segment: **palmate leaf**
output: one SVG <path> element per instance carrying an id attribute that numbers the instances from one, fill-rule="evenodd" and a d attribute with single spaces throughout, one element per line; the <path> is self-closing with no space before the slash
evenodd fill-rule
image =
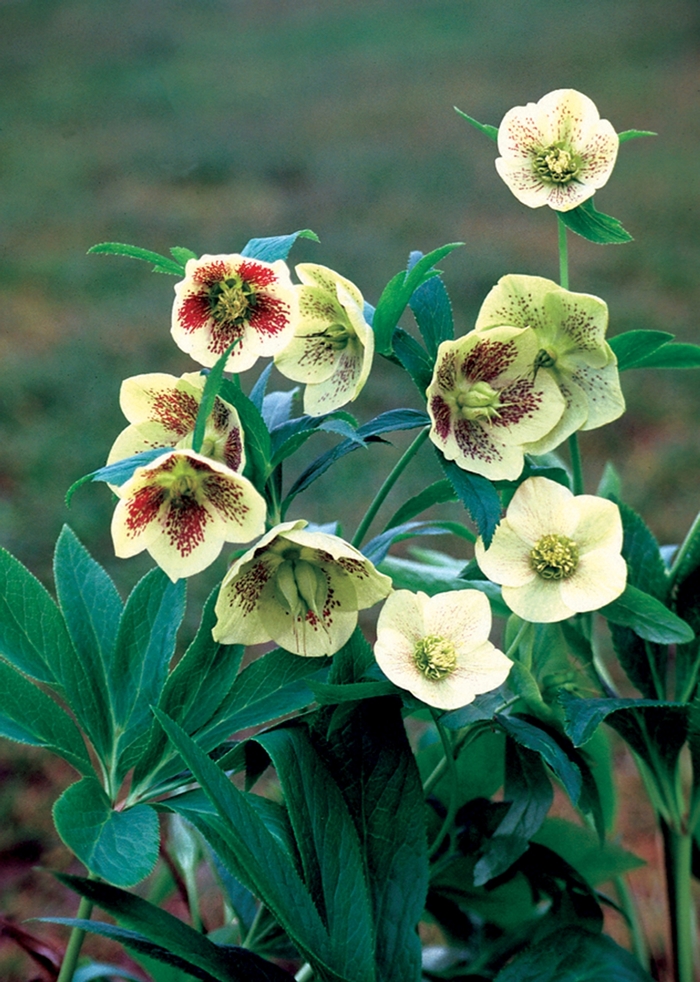
<path id="1" fill-rule="evenodd" d="M 140 260 L 153 264 L 153 272 L 163 273 L 183 277 L 185 272 L 184 263 L 179 261 L 181 256 L 176 255 L 176 251 L 181 254 L 186 251 L 189 255 L 190 250 L 182 250 L 180 246 L 171 251 L 176 258 L 170 258 L 140 247 L 122 243 L 109 242 L 94 245 L 88 250 L 88 254 L 100 254 L 117 255 Z"/>
<path id="2" fill-rule="evenodd" d="M 446 340 L 453 340 L 454 334 L 452 308 L 447 291 L 440 277 L 435 275 L 414 291 L 409 301 L 409 305 L 415 318 L 429 354 L 434 361 L 440 343 Z M 424 255 L 417 250 L 409 255 L 409 269 L 413 267 Z"/>
<path id="3" fill-rule="evenodd" d="M 271 262 L 278 260 L 286 260 L 291 249 L 298 238 L 305 238 L 316 242 L 320 241 L 316 233 L 309 229 L 304 229 L 285 235 L 252 239 L 245 245 L 240 254 L 246 257 Z"/>
<path id="4" fill-rule="evenodd" d="M 242 392 L 239 385 L 228 379 L 224 379 L 219 390 L 222 399 L 233 405 L 239 414 L 244 435 L 246 458 L 245 471 L 258 490 L 262 492 L 270 472 L 271 447 L 270 434 L 261 414 L 252 400 Z"/>
<path id="5" fill-rule="evenodd" d="M 492 483 L 482 476 L 462 470 L 454 461 L 447 461 L 440 452 L 436 450 L 440 464 L 458 497 L 468 511 L 477 527 L 487 549 L 491 543 L 492 537 L 501 517 L 501 502 L 497 491 Z"/>
<path id="6" fill-rule="evenodd" d="M 450 480 L 444 479 L 435 482 L 405 502 L 391 517 L 385 527 L 385 532 L 393 527 L 403 524 L 433 505 L 448 502 L 453 502 L 458 500 Z"/>

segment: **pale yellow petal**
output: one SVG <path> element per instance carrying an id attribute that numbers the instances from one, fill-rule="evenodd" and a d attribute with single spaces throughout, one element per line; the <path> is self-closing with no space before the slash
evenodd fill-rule
<path id="1" fill-rule="evenodd" d="M 568 489 L 558 483 L 542 477 L 534 477 L 526 480 L 520 485 L 507 509 L 507 523 L 527 543 L 534 546 L 542 536 L 552 533 L 572 537 L 578 521 L 579 513 L 574 502 L 574 497 Z"/>
<path id="2" fill-rule="evenodd" d="M 540 439 L 523 445 L 523 451 L 528 454 L 545 454 L 561 445 L 570 435 L 583 427 L 587 420 L 589 406 L 587 396 L 581 388 L 569 379 L 559 377 L 556 382 L 565 404 L 564 411 L 558 423 Z"/>
<path id="3" fill-rule="evenodd" d="M 330 268 L 316 264 L 305 263 L 295 266 L 295 271 L 301 282 L 305 284 L 318 286 L 330 294 L 335 295 L 339 286 L 346 291 L 361 309 L 363 305 L 363 297 L 356 285 Z"/>
<path id="4" fill-rule="evenodd" d="M 606 424 L 620 417 L 625 412 L 625 401 L 620 385 L 619 374 L 616 361 L 600 369 L 593 369 L 586 366 L 580 366 L 572 375 L 572 380 L 580 386 L 586 394 L 588 402 L 588 415 L 586 423 L 582 426 L 582 430 L 590 430 Z"/>
<path id="5" fill-rule="evenodd" d="M 337 352 L 321 331 L 317 333 L 300 334 L 293 338 L 285 348 L 275 356 L 275 365 L 282 375 L 294 381 L 310 383 L 319 383 L 331 378 L 336 368 Z"/>
<path id="6" fill-rule="evenodd" d="M 578 513 L 578 519 L 571 536 L 577 542 L 581 555 L 593 550 L 608 549 L 619 554 L 622 550 L 623 538 L 623 527 L 619 508 L 614 502 L 592 495 L 575 496 L 574 502 Z"/>
<path id="7" fill-rule="evenodd" d="M 214 640 L 220 643 L 249 645 L 271 640 L 271 636 L 261 615 L 259 604 L 260 597 L 265 586 L 272 578 L 280 560 L 269 554 L 253 558 L 254 549 L 245 554 L 250 558 L 241 557 L 231 568 L 223 580 L 215 606 L 217 622 L 212 632 Z"/>
<path id="8" fill-rule="evenodd" d="M 522 328 L 530 327 L 539 333 L 547 327 L 547 317 L 545 313 L 545 298 L 552 292 L 560 289 L 554 281 L 541 277 L 516 274 L 508 274 L 500 279 L 485 298 L 478 315 L 474 330 L 481 331 L 501 326 L 508 325 Z"/>
<path id="9" fill-rule="evenodd" d="M 579 612 L 594 610 L 601 608 L 619 597 L 625 589 L 627 577 L 627 566 L 620 553 L 608 548 L 602 548 L 583 554 L 575 572 L 570 578 L 560 581 L 562 601 L 574 611 Z"/>
<path id="10" fill-rule="evenodd" d="M 600 121 L 598 109 L 589 97 L 573 89 L 559 89 L 549 93 L 539 100 L 538 107 L 546 116 L 550 123 L 552 138 L 550 142 L 562 142 L 578 150 L 582 149 L 590 135 L 595 131 Z"/>
<path id="11" fill-rule="evenodd" d="M 589 134 L 582 149 L 582 164 L 579 174 L 579 179 L 584 183 L 597 189 L 603 186 L 610 177 L 615 164 L 619 146 L 619 138 L 612 125 L 606 120 L 600 120 L 598 124 Z"/>
<path id="12" fill-rule="evenodd" d="M 332 578 L 328 577 L 328 590 L 326 599 L 318 613 L 311 611 L 295 616 L 281 606 L 275 596 L 274 582 L 270 580 L 263 590 L 259 600 L 260 614 L 271 637 L 280 647 L 299 655 L 309 657 L 332 655 L 344 645 L 353 633 L 357 620 L 358 602 L 352 578 L 348 575 L 336 570 Z"/>
<path id="13" fill-rule="evenodd" d="M 560 588 L 561 580 L 546 580 L 536 575 L 529 583 L 518 587 L 503 586 L 502 591 L 502 599 L 512 611 L 525 620 L 535 623 L 551 623 L 566 619 L 576 612 L 563 601 Z"/>
<path id="14" fill-rule="evenodd" d="M 531 160 L 527 159 L 512 159 L 504 157 L 495 159 L 495 165 L 499 175 L 516 198 L 523 204 L 531 208 L 539 208 L 549 203 L 549 187 L 536 172 L 533 168 Z"/>
<path id="15" fill-rule="evenodd" d="M 551 325 L 547 348 L 556 358 L 556 368 L 561 371 L 573 371 L 580 363 L 595 368 L 602 368 L 611 361 L 612 351 L 604 340 L 608 324 L 608 307 L 604 301 L 594 295 L 578 294 L 563 290 L 551 290 L 544 299 L 545 320 Z"/>
<path id="16" fill-rule="evenodd" d="M 308 415 L 316 416 L 335 411 L 355 399 L 362 386 L 364 350 L 360 344 L 349 342 L 346 348 L 336 354 L 333 372 L 328 378 L 315 384 L 307 385 L 304 395 L 304 410 Z"/>
<path id="17" fill-rule="evenodd" d="M 536 575 L 531 565 L 530 554 L 533 544 L 529 541 L 525 541 L 510 526 L 506 517 L 496 528 L 490 547 L 486 549 L 480 536 L 475 544 L 475 557 L 482 572 L 494 583 L 517 587 L 521 586 L 532 581 Z"/>
<path id="18" fill-rule="evenodd" d="M 426 634 L 448 638 L 453 641 L 459 650 L 468 650 L 481 644 L 488 638 L 492 623 L 491 608 L 486 595 L 475 589 L 467 589 L 434 595 L 425 601 L 423 613 Z"/>
<path id="19" fill-rule="evenodd" d="M 162 447 L 174 446 L 173 433 L 158 423 L 148 422 L 129 426 L 122 431 L 116 439 L 110 450 L 107 460 L 108 465 L 125 459 L 147 450 Z"/>
<path id="20" fill-rule="evenodd" d="M 533 153 L 552 142 L 552 133 L 550 121 L 546 112 L 542 110 L 539 103 L 528 103 L 527 105 L 514 107 L 505 114 L 499 127 L 497 140 L 499 153 L 506 158 L 525 158 L 529 160 Z"/>

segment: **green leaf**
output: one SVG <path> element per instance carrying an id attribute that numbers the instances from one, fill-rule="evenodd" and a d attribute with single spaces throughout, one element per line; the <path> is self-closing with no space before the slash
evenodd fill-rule
<path id="1" fill-rule="evenodd" d="M 620 502 L 622 490 L 620 474 L 611 462 L 607 460 L 596 491 L 597 496 L 611 499 Z"/>
<path id="2" fill-rule="evenodd" d="M 632 330 L 608 339 L 610 345 L 617 358 L 618 371 L 623 371 L 637 367 L 643 367 L 644 360 L 673 340 L 674 335 L 667 332 L 646 330 Z"/>
<path id="3" fill-rule="evenodd" d="M 553 817 L 545 820 L 541 828 L 533 837 L 532 841 L 547 847 L 562 857 L 592 886 L 596 886 L 609 880 L 645 865 L 645 861 L 614 842 L 601 843 L 597 835 L 591 829 L 557 817 Z"/>
<path id="4" fill-rule="evenodd" d="M 396 327 L 393 332 L 392 341 L 394 355 L 413 380 L 423 398 L 432 379 L 433 363 L 428 354 L 418 341 L 400 327 Z"/>
<path id="5" fill-rule="evenodd" d="M 652 131 L 644 131 L 631 129 L 618 134 L 618 139 L 621 144 L 629 140 L 642 137 L 653 136 L 657 136 L 658 134 Z"/>
<path id="6" fill-rule="evenodd" d="M 600 609 L 599 613 L 612 623 L 630 628 L 640 637 L 646 640 L 661 644 L 686 643 L 693 640 L 695 635 L 689 625 L 654 597 L 629 584 L 622 595 L 616 600 Z"/>
<path id="7" fill-rule="evenodd" d="M 571 926 L 553 932 L 516 955 L 496 976 L 495 982 L 598 982 L 602 979 L 613 979 L 617 982 L 651 982 L 651 978 L 640 966 L 638 961 L 629 953 L 605 935 L 591 933 L 585 929 Z"/>
<path id="8" fill-rule="evenodd" d="M 455 106 L 454 108 L 457 113 L 461 116 L 472 126 L 495 142 L 497 142 L 498 136 L 498 127 L 488 124 L 483 124 L 469 116 Z"/>
<path id="9" fill-rule="evenodd" d="M 286 260 L 291 249 L 298 238 L 305 238 L 316 242 L 320 241 L 316 233 L 309 229 L 304 229 L 285 235 L 252 239 L 244 247 L 240 254 L 243 256 L 269 262 L 273 262 L 277 260 Z"/>
<path id="10" fill-rule="evenodd" d="M 142 804 L 120 811 L 115 811 L 100 784 L 94 777 L 86 777 L 67 788 L 54 804 L 53 815 L 55 826 L 63 842 L 84 864 L 93 875 L 100 877 L 117 886 L 133 886 L 152 873 L 158 858 L 159 828 L 157 815 L 150 806 Z"/>
<path id="11" fill-rule="evenodd" d="M 110 668 L 122 610 L 122 603 L 115 586 L 105 571 L 88 553 L 68 526 L 64 526 L 57 542 L 54 560 L 54 574 L 60 607 L 75 649 L 61 661 L 60 679 L 71 707 L 100 754 L 104 756 L 110 751 L 113 739 L 112 713 L 106 682 Z"/>
<path id="12" fill-rule="evenodd" d="M 560 781 L 574 806 L 578 804 L 582 788 L 582 780 L 580 768 L 567 754 L 550 733 L 515 715 L 508 716 L 498 714 L 496 718 L 503 731 L 520 745 L 538 753 Z"/>
<path id="13" fill-rule="evenodd" d="M 93 770 L 83 739 L 72 720 L 58 704 L 39 688 L 10 666 L 0 661 L 0 734 L 12 740 L 31 745 L 44 747 L 58 754 L 84 775 L 92 774 Z"/>
<path id="14" fill-rule="evenodd" d="M 105 978 L 111 980 L 115 978 L 130 980 L 130 982 L 142 982 L 140 975 L 136 975 L 124 968 L 112 964 L 91 962 L 89 965 L 83 965 L 75 971 L 72 982 L 104 982 Z"/>
<path id="15" fill-rule="evenodd" d="M 464 564 L 462 560 L 453 560 L 453 566 L 436 566 L 400 557 L 389 555 L 379 564 L 378 569 L 392 578 L 394 589 L 406 589 L 416 592 L 420 590 L 430 596 L 452 590 L 476 589 L 488 596 L 493 611 L 497 616 L 508 617 L 511 611 L 502 601 L 500 587 L 488 581 L 480 580 L 465 580 L 460 577 Z"/>
<path id="16" fill-rule="evenodd" d="M 174 259 L 184 267 L 185 267 L 187 262 L 191 259 L 198 259 L 198 254 L 185 247 L 180 247 L 176 246 L 170 248 L 170 252 Z"/>
<path id="17" fill-rule="evenodd" d="M 642 368 L 681 369 L 700 368 L 700 346 L 692 343 L 667 343 L 657 349 L 633 367 Z"/>
<path id="18" fill-rule="evenodd" d="M 501 519 L 501 503 L 497 492 L 492 483 L 483 477 L 463 470 L 454 462 L 446 460 L 439 451 L 436 451 L 441 466 L 456 494 L 468 511 L 477 527 L 487 549 L 490 545 L 495 530 Z"/>
<path id="19" fill-rule="evenodd" d="M 243 431 L 245 448 L 247 459 L 245 470 L 258 490 L 262 491 L 270 472 L 271 444 L 269 431 L 259 411 L 249 397 L 245 395 L 239 387 L 229 380 L 223 379 L 219 393 L 222 399 L 234 406 L 239 414 Z"/>
<path id="20" fill-rule="evenodd" d="M 118 255 L 153 263 L 153 271 L 182 277 L 184 273 L 184 265 L 175 259 L 171 259 L 146 249 L 128 244 L 112 242 L 108 243 L 101 243 L 93 246 L 88 250 L 88 254 L 101 254 Z"/>
<path id="21" fill-rule="evenodd" d="M 42 585 L 20 562 L 4 549 L 0 549 L 0 655 L 22 672 L 41 682 L 55 683 L 62 661 L 73 655 L 72 645 L 62 617 L 54 601 Z"/>
<path id="22" fill-rule="evenodd" d="M 392 336 L 400 318 L 415 291 L 429 279 L 440 273 L 433 268 L 439 261 L 464 243 L 451 243 L 432 251 L 421 258 L 410 270 L 396 274 L 387 285 L 381 295 L 374 314 L 373 325 L 377 353 L 384 355 L 392 355 Z"/>
<path id="23" fill-rule="evenodd" d="M 623 526 L 623 539 L 622 554 L 628 565 L 628 584 L 641 590 L 662 602 L 666 600 L 669 590 L 669 579 L 666 565 L 663 559 L 658 542 L 641 517 L 628 505 L 623 502 L 613 499 L 619 508 Z"/>
<path id="24" fill-rule="evenodd" d="M 393 527 L 400 525 L 436 504 L 454 501 L 458 500 L 450 481 L 444 479 L 433 483 L 404 503 L 392 516 L 385 526 L 385 531 Z"/>
<path id="25" fill-rule="evenodd" d="M 240 342 L 240 338 L 236 338 L 226 349 L 216 362 L 207 375 L 198 410 L 192 438 L 192 450 L 197 453 L 201 452 L 202 444 L 205 436 L 206 424 L 214 408 L 215 403 L 221 389 L 224 372 L 231 353 L 236 345 Z"/>
<path id="26" fill-rule="evenodd" d="M 291 982 L 289 974 L 251 952 L 234 946 L 219 946 L 173 915 L 141 898 L 109 885 L 57 872 L 56 877 L 67 886 L 90 900 L 118 920 L 123 927 L 92 921 L 81 922 L 85 929 L 119 941 L 125 945 L 159 960 L 194 973 L 196 978 L 221 982 Z"/>
<path id="27" fill-rule="evenodd" d="M 593 203 L 594 199 L 590 198 L 579 206 L 569 211 L 557 213 L 563 223 L 575 233 L 596 244 L 622 244 L 633 240 L 631 235 L 625 230 L 617 219 L 597 211 Z"/>
<path id="28" fill-rule="evenodd" d="M 435 520 L 420 522 L 408 522 L 381 533 L 362 547 L 363 554 L 375 565 L 384 560 L 390 548 L 393 543 L 417 536 L 432 535 L 443 535 L 447 533 L 452 533 L 473 543 L 476 538 L 470 530 L 458 523 Z"/>
<path id="29" fill-rule="evenodd" d="M 70 508 L 70 503 L 75 492 L 84 485 L 91 482 L 105 482 L 119 486 L 130 479 L 138 467 L 145 466 L 164 454 L 172 451 L 172 446 L 150 449 L 98 469 L 77 479 L 69 488 L 64 498 L 66 506 Z"/>
<path id="30" fill-rule="evenodd" d="M 453 340 L 454 334 L 452 308 L 447 291 L 440 277 L 435 275 L 415 290 L 409 301 L 409 305 L 415 318 L 429 354 L 434 361 L 440 343 L 446 340 Z M 417 250 L 409 255 L 409 269 L 424 255 Z"/>
<path id="31" fill-rule="evenodd" d="M 367 699 L 399 694 L 399 691 L 393 683 L 387 680 L 365 681 L 341 685 L 318 682 L 310 680 L 308 684 L 317 702 L 321 705 L 335 705 L 346 702 L 354 702 Z"/>

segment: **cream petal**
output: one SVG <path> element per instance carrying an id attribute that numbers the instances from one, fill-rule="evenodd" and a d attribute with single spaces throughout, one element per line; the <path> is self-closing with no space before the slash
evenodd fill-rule
<path id="1" fill-rule="evenodd" d="M 116 556 L 120 558 L 130 558 L 151 546 L 162 533 L 164 523 L 169 507 L 165 496 L 160 489 L 154 487 L 147 481 L 133 478 L 118 490 L 122 496 L 115 508 L 111 524 L 111 532 Z"/>
<path id="2" fill-rule="evenodd" d="M 467 589 L 434 595 L 425 601 L 423 616 L 426 634 L 448 638 L 462 649 L 468 650 L 478 646 L 488 638 L 492 624 L 491 608 L 487 596 L 476 589 Z"/>
<path id="3" fill-rule="evenodd" d="M 295 272 L 303 284 L 321 287 L 325 292 L 336 295 L 339 286 L 345 290 L 357 305 L 362 308 L 364 300 L 361 293 L 355 285 L 332 269 L 321 265 L 305 263 L 295 266 Z"/>
<path id="4" fill-rule="evenodd" d="M 495 159 L 495 165 L 499 175 L 517 199 L 525 205 L 531 208 L 541 207 L 549 203 L 549 194 L 550 188 L 534 170 L 530 159 L 513 159 L 501 157 Z"/>
<path id="5" fill-rule="evenodd" d="M 404 663 L 404 656 L 393 647 L 396 636 L 402 640 L 399 647 L 412 653 L 419 640 L 427 633 L 424 617 L 424 609 L 428 596 L 420 592 L 416 594 L 408 590 L 402 589 L 395 591 L 388 596 L 380 611 L 377 623 L 377 643 L 381 648 L 383 661 L 398 668 Z M 385 639 L 386 632 L 390 632 L 392 636 L 388 643 Z M 383 665 L 378 656 L 377 660 Z"/>
<path id="6" fill-rule="evenodd" d="M 572 378 L 583 390 L 586 394 L 588 403 L 588 415 L 586 423 L 582 426 L 582 430 L 590 430 L 606 424 L 620 417 L 625 412 L 625 401 L 620 385 L 618 368 L 616 361 L 600 369 L 593 369 L 586 366 L 581 366 L 572 374 Z"/>
<path id="7" fill-rule="evenodd" d="M 555 211 L 566 212 L 572 210 L 593 196 L 595 192 L 595 188 L 589 186 L 573 180 L 566 184 L 556 184 L 548 185 L 546 204 Z"/>
<path id="8" fill-rule="evenodd" d="M 557 447 L 572 434 L 583 427 L 588 417 L 588 399 L 583 390 L 569 379 L 559 377 L 557 381 L 559 390 L 564 400 L 565 408 L 559 422 L 539 440 L 523 445 L 524 453 L 537 455 L 547 453 Z"/>
<path id="9" fill-rule="evenodd" d="M 583 554 L 574 574 L 570 578 L 560 581 L 562 601 L 574 611 L 579 612 L 596 610 L 618 598 L 625 589 L 627 577 L 627 566 L 620 553 L 608 548 L 602 548 Z"/>
<path id="10" fill-rule="evenodd" d="M 372 606 L 391 592 L 392 586 L 391 578 L 377 571 L 373 564 L 359 551 L 339 537 L 326 533 L 306 531 L 300 529 L 287 532 L 284 537 L 302 547 L 302 558 L 323 569 L 333 581 L 336 575 L 350 575 L 357 600 L 357 609 L 364 609 Z"/>
<path id="11" fill-rule="evenodd" d="M 119 434 L 111 448 L 107 460 L 107 465 L 120 461 L 147 450 L 162 447 L 174 446 L 178 439 L 177 435 L 166 429 L 159 423 L 144 422 L 146 423 L 130 425 Z"/>
<path id="12" fill-rule="evenodd" d="M 516 274 L 508 274 L 500 279 L 485 298 L 476 320 L 475 331 L 482 331 L 505 325 L 510 325 L 522 328 L 532 327 L 538 334 L 547 327 L 547 317 L 545 311 L 545 299 L 551 292 L 561 290 L 555 282 L 542 277 Z"/>
<path id="13" fill-rule="evenodd" d="M 275 356 L 275 365 L 282 375 L 294 381 L 310 383 L 320 383 L 332 378 L 336 369 L 337 353 L 330 342 L 320 332 L 307 335 L 301 334 L 292 339 L 285 349 Z"/>
<path id="14" fill-rule="evenodd" d="M 212 632 L 215 641 L 225 644 L 241 644 L 245 645 L 262 643 L 272 639 L 260 611 L 259 603 L 264 587 L 272 578 L 280 560 L 269 554 L 253 558 L 254 549 L 245 555 L 251 558 L 242 563 L 245 557 L 241 557 L 231 568 L 223 580 L 215 606 L 217 622 Z"/>
<path id="15" fill-rule="evenodd" d="M 536 575 L 530 563 L 530 552 L 534 543 L 530 541 L 524 541 L 510 526 L 506 517 L 496 528 L 490 547 L 486 549 L 480 536 L 475 544 L 475 557 L 481 570 L 492 582 L 513 587 L 520 587 L 532 581 Z"/>
<path id="16" fill-rule="evenodd" d="M 327 379 L 312 385 L 307 385 L 304 395 L 304 410 L 308 415 L 316 416 L 336 410 L 355 399 L 361 388 L 361 379 L 363 372 L 364 349 L 357 343 L 353 344 L 349 342 L 346 348 L 337 354 L 332 375 Z"/>
<path id="17" fill-rule="evenodd" d="M 446 680 L 453 684 L 456 689 L 468 690 L 476 695 L 491 691 L 499 687 L 507 678 L 512 667 L 512 661 L 489 641 L 485 640 L 482 644 L 469 650 L 458 653 L 458 664 L 455 670 Z"/>
<path id="18" fill-rule="evenodd" d="M 581 495 L 574 498 L 579 520 L 571 536 L 578 544 L 581 555 L 594 550 L 609 549 L 617 553 L 621 553 L 623 541 L 623 527 L 619 508 L 614 502 L 592 495 Z"/>
<path id="19" fill-rule="evenodd" d="M 560 584 L 565 581 L 547 580 L 535 575 L 533 580 L 527 584 L 517 587 L 502 587 L 502 599 L 512 611 L 525 620 L 535 623 L 551 623 L 566 619 L 576 611 L 566 605 L 561 596 Z"/>
<path id="20" fill-rule="evenodd" d="M 581 151 L 582 161 L 579 178 L 583 183 L 598 189 L 606 183 L 611 174 L 615 164 L 619 146 L 619 137 L 608 120 L 600 120 L 598 124 L 589 134 Z"/>
<path id="21" fill-rule="evenodd" d="M 579 513 L 576 507 L 573 494 L 565 487 L 551 480 L 540 477 L 534 477 L 526 480 L 519 486 L 508 507 L 506 517 L 509 526 L 529 545 L 534 546 L 543 535 L 556 534 L 572 537 L 578 521 Z"/>
<path id="22" fill-rule="evenodd" d="M 549 117 L 542 109 L 539 103 L 528 103 L 527 105 L 514 107 L 505 114 L 499 127 L 497 140 L 499 153 L 505 158 L 530 158 L 533 153 L 552 142 L 552 132 Z"/>
<path id="23" fill-rule="evenodd" d="M 206 483 L 206 507 L 211 513 L 223 540 L 231 542 L 246 542 L 264 533 L 266 513 L 266 502 L 248 479 L 231 471 L 223 465 L 211 467 L 211 474 Z"/>
<path id="24" fill-rule="evenodd" d="M 598 109 L 590 98 L 574 89 L 560 89 L 549 93 L 538 101 L 538 107 L 546 116 L 550 124 L 552 136 L 551 142 L 561 142 L 569 145 L 578 150 L 582 149 L 590 135 L 595 131 L 600 122 Z"/>
<path id="25" fill-rule="evenodd" d="M 185 386 L 179 387 L 180 378 L 164 373 L 151 373 L 131 377 L 123 381 L 120 390 L 120 406 L 123 413 L 130 423 L 159 422 L 167 429 L 183 434 L 194 424 L 200 399 L 192 396 Z M 200 398 L 204 384 L 204 380 L 200 390 Z M 197 378 L 199 373 L 193 373 Z"/>
<path id="26" fill-rule="evenodd" d="M 561 290 L 553 290 L 545 297 L 544 306 L 547 320 L 556 327 L 550 342 L 557 359 L 557 370 L 570 371 L 581 364 L 600 369 L 611 361 L 612 352 L 604 339 L 608 324 L 608 308 L 606 303 L 598 297 Z"/>
<path id="27" fill-rule="evenodd" d="M 148 546 L 148 550 L 153 559 L 173 581 L 201 572 L 217 559 L 223 547 L 223 538 L 216 534 L 216 524 L 210 509 L 192 502 L 190 507 L 177 509 L 169 507 L 162 522 L 162 534 Z"/>
<path id="28" fill-rule="evenodd" d="M 455 461 L 459 467 L 483 476 L 491 480 L 516 480 L 521 474 L 524 464 L 523 450 L 518 444 L 508 445 L 497 439 L 494 428 L 476 421 L 458 419 L 454 422 L 451 434 L 442 446 L 433 439 L 433 429 L 430 433 L 430 438 L 440 447 L 446 459 Z"/>
<path id="29" fill-rule="evenodd" d="M 555 427 L 561 418 L 566 408 L 565 400 L 555 379 L 548 370 L 544 369 L 525 377 L 520 377 L 501 389 L 499 416 L 490 421 L 494 437 L 507 444 L 514 443 L 520 445 L 532 442 L 543 437 Z"/>

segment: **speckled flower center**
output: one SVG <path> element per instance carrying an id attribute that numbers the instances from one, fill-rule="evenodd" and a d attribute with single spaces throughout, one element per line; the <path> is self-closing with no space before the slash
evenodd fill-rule
<path id="1" fill-rule="evenodd" d="M 553 144 L 537 153 L 534 159 L 534 168 L 537 174 L 546 181 L 558 184 L 565 184 L 577 177 L 579 170 L 579 161 L 577 156 L 569 150 L 556 144 Z"/>
<path id="2" fill-rule="evenodd" d="M 472 420 L 481 419 L 489 419 L 499 416 L 499 409 L 501 405 L 499 392 L 486 381 L 479 381 L 458 391 L 456 395 L 456 401 L 462 416 L 466 419 Z"/>
<path id="3" fill-rule="evenodd" d="M 160 471 L 155 478 L 155 483 L 165 490 L 172 505 L 175 506 L 196 500 L 201 496 L 205 475 L 194 470 L 187 460 L 178 460 L 171 471 Z"/>
<path id="4" fill-rule="evenodd" d="M 415 663 L 420 672 L 428 679 L 432 681 L 440 680 L 453 672 L 457 664 L 457 655 L 455 646 L 453 642 L 440 636 L 428 635 L 417 642 L 414 652 Z"/>
<path id="5" fill-rule="evenodd" d="M 209 289 L 209 301 L 211 318 L 220 323 L 239 324 L 247 319 L 251 310 L 255 306 L 256 290 L 254 286 L 238 276 L 231 276 L 224 280 L 219 281 L 211 285 Z"/>
<path id="6" fill-rule="evenodd" d="M 573 575 L 579 563 L 579 550 L 577 544 L 565 535 L 547 534 L 540 539 L 530 553 L 530 562 L 533 569 L 540 577 L 546 580 L 555 580 L 566 579 Z"/>

